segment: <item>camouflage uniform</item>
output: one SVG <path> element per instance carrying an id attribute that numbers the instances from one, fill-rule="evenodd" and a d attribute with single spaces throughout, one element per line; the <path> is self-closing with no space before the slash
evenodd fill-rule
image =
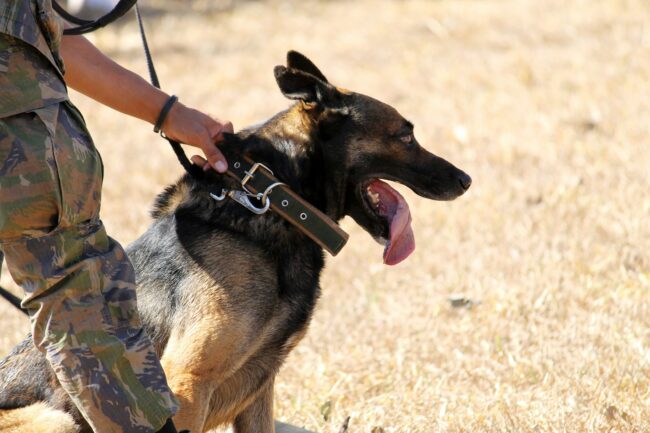
<path id="1" fill-rule="evenodd" d="M 133 268 L 121 246 L 107 235 L 99 217 L 102 164 L 81 115 L 69 101 L 63 78 L 63 64 L 58 54 L 62 30 L 60 20 L 52 10 L 50 0 L 0 0 L 0 160 L 0 246 L 14 280 L 23 287 L 26 294 L 22 304 L 30 313 L 34 343 L 46 355 L 60 382 L 95 431 L 99 433 L 155 432 L 176 412 L 178 405 L 168 386 L 157 356 L 137 316 Z"/>

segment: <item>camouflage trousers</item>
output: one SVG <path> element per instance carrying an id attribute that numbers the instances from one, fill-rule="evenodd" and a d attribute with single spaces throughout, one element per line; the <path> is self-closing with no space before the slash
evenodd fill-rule
<path id="1" fill-rule="evenodd" d="M 13 279 L 24 288 L 25 296 L 22 304 L 30 313 L 34 343 L 46 356 L 62 385 L 96 433 L 156 432 L 177 409 L 177 401 L 168 387 L 164 373 L 150 341 L 137 316 L 133 268 L 121 246 L 107 235 L 99 216 L 102 164 L 80 114 L 73 105 L 66 101 L 26 113 L 0 119 L 0 246 Z"/>

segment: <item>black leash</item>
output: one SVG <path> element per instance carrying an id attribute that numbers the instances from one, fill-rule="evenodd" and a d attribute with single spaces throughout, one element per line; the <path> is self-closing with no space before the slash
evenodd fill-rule
<path id="1" fill-rule="evenodd" d="M 105 26 L 123 16 L 136 4 L 137 0 L 120 0 L 116 6 L 107 14 L 95 20 L 87 20 L 76 17 L 67 12 L 56 0 L 52 2 L 53 9 L 63 18 L 67 21 L 76 25 L 77 27 L 65 29 L 63 33 L 67 35 L 79 35 L 93 31 Z"/>
<path id="2" fill-rule="evenodd" d="M 349 238 L 348 234 L 326 215 L 293 192 L 282 182 L 273 176 L 273 172 L 269 168 L 240 154 L 232 160 L 230 155 L 227 175 L 241 183 L 241 190 L 228 191 L 224 190 L 211 192 L 210 196 L 219 202 L 227 196 L 234 200 L 255 214 L 261 215 L 271 209 L 293 225 L 332 255 L 336 255 L 343 247 Z M 168 140 L 183 167 L 194 179 L 201 180 L 205 175 L 203 170 L 190 162 L 178 142 L 170 139 L 161 132 L 161 136 Z M 139 8 L 136 3 L 135 9 L 152 85 L 160 89 L 159 80 L 154 67 L 153 61 L 147 41 Z M 162 109 L 154 130 L 159 128 L 168 110 L 175 101 L 176 97 L 172 96 Z M 250 197 L 260 200 L 261 208 L 251 203 Z M 259 171 L 260 166 L 265 170 Z"/>
<path id="3" fill-rule="evenodd" d="M 239 154 L 233 161 L 226 174 L 241 183 L 241 191 L 218 192 L 214 191 L 209 194 L 216 200 L 223 200 L 227 195 L 254 213 L 260 214 L 272 209 L 333 255 L 337 254 L 347 241 L 349 235 L 326 215 L 293 192 L 275 177 L 270 169 L 259 171 L 256 180 L 254 174 L 258 168 L 264 166 Z M 92 22 L 73 17 L 57 5 L 57 10 L 66 19 L 81 26 L 72 30 L 67 34 L 80 34 L 103 26 L 125 13 L 134 5 L 145 56 L 152 85 L 157 88 L 161 88 L 145 33 L 142 16 L 136 0 L 121 0 L 115 9 L 105 16 Z M 181 165 L 190 176 L 198 181 L 204 181 L 206 175 L 202 168 L 190 162 L 182 148 L 180 143 L 166 136 L 160 129 L 165 117 L 176 100 L 176 96 L 171 96 L 162 109 L 153 129 L 169 142 Z M 258 207 L 250 202 L 250 196 L 261 201 L 262 207 Z M 294 57 L 299 54 L 293 53 Z"/>
<path id="4" fill-rule="evenodd" d="M 138 22 L 140 34 L 144 51 L 151 82 L 154 87 L 161 89 L 160 83 L 154 66 L 152 57 L 145 33 L 142 17 L 137 2 L 135 8 L 136 17 Z M 169 142 L 180 163 L 186 171 L 193 177 L 197 179 L 203 178 L 204 174 L 203 170 L 199 167 L 195 165 L 188 159 L 179 142 L 178 142 L 167 137 L 161 130 L 160 135 Z"/>
<path id="5" fill-rule="evenodd" d="M 262 164 L 257 163 L 242 155 L 231 159 L 232 154 L 229 158 L 229 167 L 226 175 L 240 182 L 241 190 L 231 191 L 211 192 L 210 196 L 219 202 L 228 196 L 255 214 L 262 214 L 271 209 L 293 225 L 332 255 L 336 255 L 343 247 L 349 238 L 348 234 L 326 215 L 293 192 L 282 182 L 273 176 L 273 172 Z M 179 143 L 167 137 L 161 130 L 160 135 L 169 142 L 179 161 L 189 175 L 199 181 L 205 178 L 205 173 L 200 167 L 190 162 Z M 145 34 L 143 22 L 139 8 L 136 3 L 135 9 L 141 37 L 152 85 L 160 89 L 160 83 L 154 66 L 152 57 Z M 153 130 L 158 132 L 166 114 L 177 98 L 172 95 L 164 106 Z M 259 200 L 263 207 L 258 207 L 250 202 L 250 196 Z M 257 171 L 262 166 L 265 170 Z"/>
<path id="6" fill-rule="evenodd" d="M 21 300 L 7 290 L 0 286 L 0 295 L 15 307 L 27 315 L 28 314 L 26 310 L 22 309 L 21 304 Z"/>
<path id="7" fill-rule="evenodd" d="M 95 20 L 84 20 L 69 13 L 55 0 L 52 3 L 54 9 L 62 18 L 71 23 L 77 25 L 77 27 L 65 29 L 63 34 L 70 35 L 79 35 L 93 31 L 103 27 L 123 16 L 134 6 L 146 59 L 148 69 L 152 84 L 157 88 L 161 89 L 159 80 L 153 64 L 152 56 L 149 47 L 145 34 L 142 17 L 136 0 L 120 0 L 116 6 L 107 14 Z M 159 134 L 169 142 L 180 163 L 187 172 L 194 178 L 199 179 L 204 177 L 203 170 L 190 162 L 183 150 L 180 143 L 167 137 L 162 132 Z"/>

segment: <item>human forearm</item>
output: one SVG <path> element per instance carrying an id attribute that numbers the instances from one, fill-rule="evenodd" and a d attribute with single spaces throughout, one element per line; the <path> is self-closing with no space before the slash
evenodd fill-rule
<path id="1" fill-rule="evenodd" d="M 136 74 L 122 67 L 107 57 L 82 36 L 64 36 L 61 46 L 61 53 L 66 66 L 65 79 L 69 86 L 107 106 L 131 116 L 139 118 L 154 125 L 169 95 L 154 87 Z M 210 166 L 223 173 L 227 167 L 225 159 L 216 146 L 224 137 L 224 132 L 234 132 L 231 122 L 217 120 L 199 111 L 177 102 L 171 108 L 162 124 L 162 131 L 170 138 L 202 149 Z M 193 157 L 193 161 L 204 165 L 204 170 L 209 167 L 202 158 L 197 159 Z"/>
<path id="2" fill-rule="evenodd" d="M 140 76 L 122 67 L 103 54 L 86 39 L 82 36 L 64 36 L 61 51 L 66 67 L 65 80 L 70 87 L 103 104 L 128 115 L 139 118 L 153 124 L 168 97 L 164 92 L 150 85 Z"/>

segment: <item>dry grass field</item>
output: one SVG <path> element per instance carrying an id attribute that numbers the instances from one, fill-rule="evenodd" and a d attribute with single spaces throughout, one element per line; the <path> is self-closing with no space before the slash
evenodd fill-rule
<path id="1" fill-rule="evenodd" d="M 426 201 L 400 186 L 412 209 L 417 250 L 408 260 L 394 268 L 381 265 L 382 248 L 348 218 L 341 223 L 352 237 L 340 256 L 328 259 L 322 282 L 323 294 L 308 335 L 292 354 L 276 382 L 276 418 L 323 433 L 337 431 L 346 416 L 351 416 L 350 433 L 507 432 L 649 432 L 650 420 L 650 3 L 646 0 L 302 1 L 216 2 L 147 1 L 147 26 L 162 84 L 184 102 L 233 121 L 237 128 L 257 122 L 288 106 L 275 85 L 271 68 L 283 62 L 287 49 L 298 49 L 313 58 L 332 82 L 391 103 L 416 125 L 416 136 L 424 146 L 467 171 L 475 181 L 468 193 L 453 203 Z M 144 123 L 126 118 L 74 93 L 107 164 L 102 215 L 110 233 L 126 245 L 149 225 L 148 211 L 156 194 L 182 174 L 170 149 Z M 116 60 L 145 75 L 146 71 L 134 21 L 95 34 L 92 39 Z M 28 332 L 27 320 L 0 302 L 0 353 L 5 353 Z M 454 307 L 449 299 L 457 295 L 472 300 L 470 305 Z M 14 288 L 5 270 L 1 284 Z"/>

